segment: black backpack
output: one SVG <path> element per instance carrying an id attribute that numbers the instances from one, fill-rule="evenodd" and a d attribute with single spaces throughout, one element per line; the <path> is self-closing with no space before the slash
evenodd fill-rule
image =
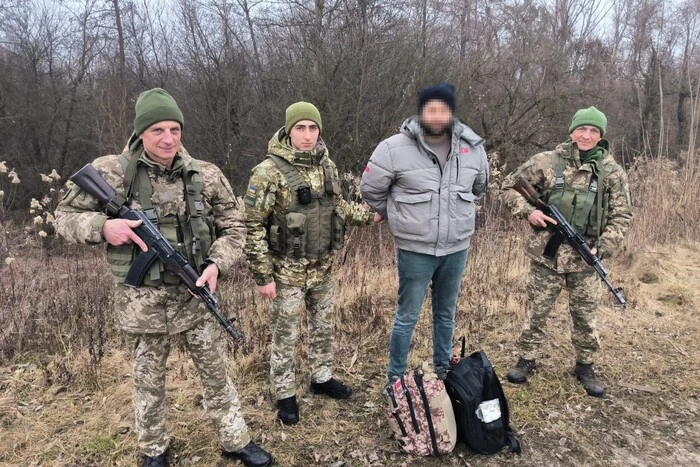
<path id="1" fill-rule="evenodd" d="M 475 352 L 464 359 L 464 348 L 465 342 L 463 336 L 461 358 L 452 364 L 445 381 L 445 386 L 453 406 L 457 427 L 458 440 L 464 442 L 474 451 L 483 454 L 492 454 L 500 451 L 504 446 L 508 446 L 511 452 L 520 453 L 520 444 L 510 426 L 508 404 L 497 376 L 484 352 Z"/>

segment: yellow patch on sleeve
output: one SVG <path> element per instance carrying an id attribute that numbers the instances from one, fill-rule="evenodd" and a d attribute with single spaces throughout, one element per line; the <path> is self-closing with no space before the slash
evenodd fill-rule
<path id="1" fill-rule="evenodd" d="M 258 188 L 257 187 L 253 185 L 249 185 L 248 189 L 244 197 L 244 202 L 250 206 L 254 206 L 256 201 L 257 197 Z"/>

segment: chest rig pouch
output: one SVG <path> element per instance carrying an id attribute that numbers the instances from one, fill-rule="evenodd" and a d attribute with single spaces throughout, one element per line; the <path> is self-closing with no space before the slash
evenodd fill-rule
<path id="1" fill-rule="evenodd" d="M 602 164 L 600 160 L 589 163 L 592 169 L 590 180 L 587 186 L 574 186 L 566 183 L 564 172 L 566 164 L 563 158 L 558 152 L 553 152 L 552 157 L 552 162 L 555 175 L 555 188 L 546 194 L 548 202 L 556 207 L 579 234 L 589 237 L 598 238 L 607 221 L 608 194 L 603 182 L 599 184 L 599 180 L 605 180 L 605 175 L 602 170 Z"/>
<path id="2" fill-rule="evenodd" d="M 202 198 L 203 182 L 200 163 L 190 158 L 179 171 L 183 185 L 185 204 L 185 214 L 159 216 L 151 200 L 153 189 L 146 166 L 134 153 L 130 159 L 121 154 L 119 158 L 124 174 L 124 190 L 127 200 L 136 199 L 146 215 L 175 249 L 185 256 L 190 264 L 201 273 L 206 264 L 208 252 L 215 238 L 213 220 L 210 216 L 205 216 Z M 118 246 L 107 245 L 107 258 L 111 270 L 118 279 L 123 280 L 140 250 L 135 244 Z M 155 261 L 142 283 L 147 286 L 159 286 L 165 284 L 177 284 L 181 281 L 176 275 L 165 269 L 162 261 Z"/>
<path id="3" fill-rule="evenodd" d="M 345 236 L 345 217 L 335 209 L 336 197 L 340 195 L 340 184 L 327 158 L 323 159 L 321 163 L 324 178 L 323 189 L 319 192 L 314 192 L 304 178 L 299 169 L 284 158 L 274 155 L 268 155 L 280 171 L 286 181 L 292 195 L 290 205 L 285 212 L 272 214 L 268 220 L 268 243 L 270 250 L 282 256 L 298 259 L 305 258 L 311 260 L 318 260 L 332 251 L 343 247 Z"/>

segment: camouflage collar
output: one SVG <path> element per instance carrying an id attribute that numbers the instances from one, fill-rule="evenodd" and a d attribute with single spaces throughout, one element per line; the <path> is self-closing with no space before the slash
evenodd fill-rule
<path id="1" fill-rule="evenodd" d="M 168 168 L 150 159 L 143 149 L 142 147 L 141 150 L 135 153 L 132 153 L 132 157 L 138 157 L 138 164 L 145 166 L 157 174 L 163 173 L 168 176 L 177 176 L 181 174 L 185 164 L 183 157 L 178 153 L 173 160 L 172 168 Z"/>
<path id="2" fill-rule="evenodd" d="M 268 144 L 268 153 L 283 158 L 294 165 L 305 167 L 315 167 L 320 166 L 321 162 L 328 152 L 324 141 L 319 137 L 316 148 L 310 151 L 297 151 L 290 145 L 288 136 L 287 136 L 283 127 L 272 137 Z"/>

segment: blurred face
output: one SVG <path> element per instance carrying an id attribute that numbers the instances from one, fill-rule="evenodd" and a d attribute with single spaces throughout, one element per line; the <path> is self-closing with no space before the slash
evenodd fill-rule
<path id="1" fill-rule="evenodd" d="M 425 104 L 421 110 L 420 118 L 421 124 L 426 135 L 433 137 L 441 136 L 449 132 L 451 128 L 453 118 L 453 114 L 449 106 L 444 102 L 440 100 L 430 100 Z"/>
<path id="2" fill-rule="evenodd" d="M 602 138 L 600 130 L 596 127 L 592 126 L 584 125 L 574 129 L 570 136 L 572 141 L 577 144 L 580 151 L 587 151 L 594 148 Z"/>
<path id="3" fill-rule="evenodd" d="M 295 150 L 306 152 L 315 148 L 319 138 L 320 130 L 318 126 L 315 122 L 308 120 L 301 120 L 292 127 L 290 131 L 290 143 Z"/>
<path id="4" fill-rule="evenodd" d="M 161 121 L 152 125 L 143 132 L 140 136 L 146 153 L 151 160 L 164 166 L 170 168 L 174 158 L 180 145 L 181 135 L 181 128 L 179 123 L 174 121 Z"/>

